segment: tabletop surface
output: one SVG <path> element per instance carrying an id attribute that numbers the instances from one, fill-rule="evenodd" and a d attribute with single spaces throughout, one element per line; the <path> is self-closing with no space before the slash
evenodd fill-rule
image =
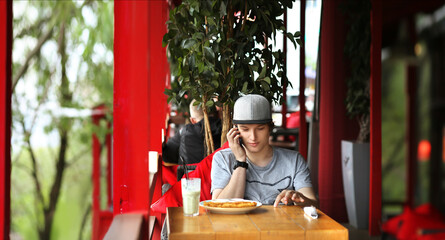
<path id="1" fill-rule="evenodd" d="M 167 208 L 167 231 L 169 236 L 169 240 L 182 239 L 180 240 L 193 239 L 265 239 L 276 239 L 280 238 L 287 239 L 348 239 L 348 230 L 325 214 L 318 210 L 319 219 L 312 219 L 304 214 L 302 207 L 298 206 L 287 206 L 281 205 L 276 208 L 272 206 L 264 205 L 246 214 L 218 214 L 207 211 L 201 207 L 199 216 L 193 217 L 184 217 L 182 207 Z"/>

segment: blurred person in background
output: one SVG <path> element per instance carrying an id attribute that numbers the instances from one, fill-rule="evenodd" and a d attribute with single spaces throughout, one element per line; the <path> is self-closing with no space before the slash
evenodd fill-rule
<path id="1" fill-rule="evenodd" d="M 164 165 L 169 166 L 182 164 L 181 157 L 186 164 L 190 164 L 199 163 L 206 155 L 206 150 L 204 146 L 205 139 L 204 132 L 205 134 L 204 125 L 204 114 L 201 105 L 195 105 L 195 99 L 189 104 L 190 114 L 190 123 L 181 128 L 178 133 L 171 137 L 168 141 L 164 141 L 162 147 L 162 156 Z M 214 145 L 217 149 L 220 145 L 222 124 L 216 113 L 208 115 L 213 138 Z M 178 179 L 182 178 L 183 172 L 182 165 L 178 169 Z M 193 167 L 191 165 L 189 169 L 190 171 Z"/>

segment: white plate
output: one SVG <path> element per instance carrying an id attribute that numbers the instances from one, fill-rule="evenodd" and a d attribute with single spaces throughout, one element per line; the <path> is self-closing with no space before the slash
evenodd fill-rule
<path id="1" fill-rule="evenodd" d="M 211 200 L 201 201 L 199 205 L 200 206 L 214 213 L 231 214 L 243 214 L 262 206 L 262 203 L 260 202 L 250 200 L 240 199 L 217 199 L 215 200 Z M 206 206 L 205 207 L 204 202 L 240 202 L 238 201 L 255 202 L 256 206 L 241 208 L 228 208 L 214 207 Z"/>

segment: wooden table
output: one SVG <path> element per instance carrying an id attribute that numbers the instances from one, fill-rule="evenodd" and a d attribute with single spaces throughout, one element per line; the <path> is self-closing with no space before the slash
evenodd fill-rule
<path id="1" fill-rule="evenodd" d="M 348 239 L 348 230 L 325 214 L 318 210 L 319 219 L 312 219 L 304 215 L 303 209 L 299 206 L 287 206 L 281 205 L 276 208 L 265 205 L 246 214 L 232 215 L 207 212 L 204 208 L 200 207 L 200 215 L 196 217 L 184 217 L 182 207 L 167 208 L 167 230 L 170 240 L 181 239 L 179 240 L 196 239 L 227 239 L 231 240 L 238 239 L 317 239 Z"/>

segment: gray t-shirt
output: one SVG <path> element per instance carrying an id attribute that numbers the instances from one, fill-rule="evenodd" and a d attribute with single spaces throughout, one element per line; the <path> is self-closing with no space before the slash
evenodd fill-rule
<path id="1" fill-rule="evenodd" d="M 305 160 L 298 152 L 286 149 L 278 148 L 273 147 L 273 157 L 271 162 L 265 167 L 260 167 L 255 165 L 247 158 L 248 168 L 246 175 L 245 199 L 254 200 L 269 205 L 273 204 L 278 194 L 284 189 L 297 190 L 306 187 L 312 187 L 310 177 L 310 173 Z M 230 148 L 214 153 L 211 174 L 212 183 L 211 188 L 211 193 L 215 189 L 223 189 L 229 183 L 236 160 Z"/>

